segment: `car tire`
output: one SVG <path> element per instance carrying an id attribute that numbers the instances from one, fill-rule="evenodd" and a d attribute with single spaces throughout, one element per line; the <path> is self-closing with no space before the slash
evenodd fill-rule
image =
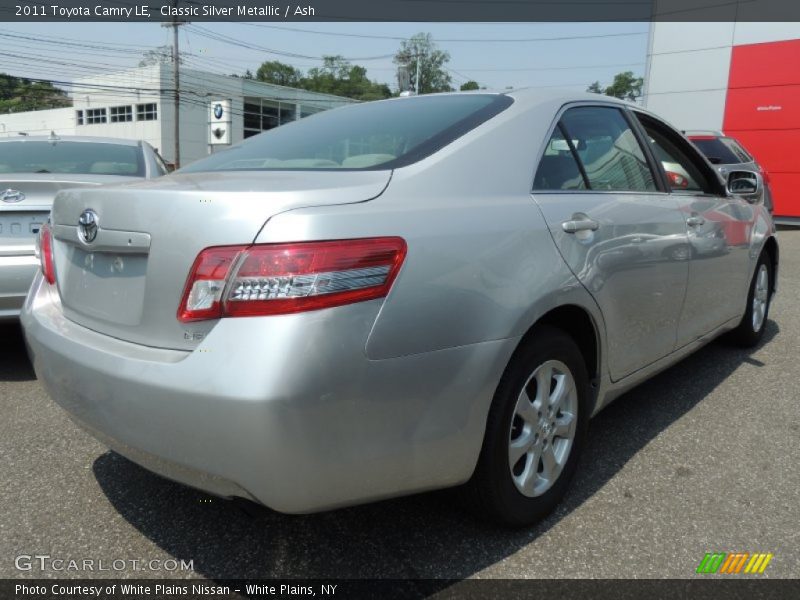
<path id="1" fill-rule="evenodd" d="M 550 513 L 565 495 L 584 446 L 588 427 L 591 395 L 587 370 L 582 354 L 573 339 L 561 330 L 548 326 L 540 326 L 531 332 L 512 357 L 501 379 L 489 410 L 484 440 L 476 469 L 464 490 L 469 506 L 481 515 L 506 526 L 517 527 L 531 525 Z"/>
<path id="2" fill-rule="evenodd" d="M 753 277 L 748 292 L 746 310 L 739 325 L 728 336 L 729 341 L 741 347 L 752 347 L 757 345 L 763 337 L 766 326 L 772 296 L 774 271 L 768 255 L 763 251 L 757 263 Z"/>

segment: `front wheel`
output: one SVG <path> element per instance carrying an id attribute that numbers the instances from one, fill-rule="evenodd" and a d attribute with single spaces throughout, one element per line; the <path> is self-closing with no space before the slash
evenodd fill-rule
<path id="1" fill-rule="evenodd" d="M 738 327 L 730 333 L 730 340 L 739 345 L 745 347 L 752 347 L 758 344 L 762 339 L 768 316 L 773 286 L 773 270 L 771 262 L 767 254 L 762 252 L 757 264 L 748 294 L 746 311 Z"/>
<path id="2" fill-rule="evenodd" d="M 501 380 L 490 408 L 484 442 L 475 473 L 466 488 L 471 504 L 483 514 L 494 520 L 510 526 L 525 526 L 540 520 L 554 508 L 565 494 L 576 467 L 586 437 L 590 407 L 590 394 L 587 370 L 581 353 L 574 341 L 561 330 L 542 326 L 533 331 L 511 360 Z"/>

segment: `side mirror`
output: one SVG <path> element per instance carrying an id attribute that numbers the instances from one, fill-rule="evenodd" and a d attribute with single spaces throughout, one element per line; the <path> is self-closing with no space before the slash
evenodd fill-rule
<path id="1" fill-rule="evenodd" d="M 761 174 L 753 171 L 746 171 L 736 170 L 728 173 L 726 186 L 727 194 L 747 197 L 748 200 L 752 199 L 755 200 L 761 193 L 763 189 L 763 182 Z"/>

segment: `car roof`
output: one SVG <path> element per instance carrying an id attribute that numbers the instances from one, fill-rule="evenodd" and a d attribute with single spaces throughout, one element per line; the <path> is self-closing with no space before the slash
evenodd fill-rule
<path id="1" fill-rule="evenodd" d="M 0 138 L 0 143 L 27 142 L 75 142 L 100 143 L 130 146 L 141 146 L 142 140 L 93 136 L 38 136 L 20 135 L 15 137 Z"/>

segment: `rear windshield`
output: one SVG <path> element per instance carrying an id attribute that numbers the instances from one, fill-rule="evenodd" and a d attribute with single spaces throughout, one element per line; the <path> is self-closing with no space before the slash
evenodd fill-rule
<path id="1" fill-rule="evenodd" d="M 61 141 L 54 142 L 44 141 L 29 141 L 0 142 L 0 173 L 48 173 L 135 176 L 144 177 L 144 161 L 139 147 L 109 143 L 77 142 Z"/>
<path id="2" fill-rule="evenodd" d="M 711 161 L 720 164 L 734 164 L 752 162 L 753 158 L 732 138 L 690 138 L 693 143 L 700 149 L 707 158 L 715 160 Z"/>
<path id="3" fill-rule="evenodd" d="M 227 150 L 200 160 L 180 170 L 185 172 L 259 170 L 319 170 L 340 169 L 351 170 L 390 169 L 407 165 L 426 157 L 505 109 L 514 101 L 508 96 L 492 94 L 453 94 L 417 97 L 367 103 L 326 111 L 255 136 Z"/>

